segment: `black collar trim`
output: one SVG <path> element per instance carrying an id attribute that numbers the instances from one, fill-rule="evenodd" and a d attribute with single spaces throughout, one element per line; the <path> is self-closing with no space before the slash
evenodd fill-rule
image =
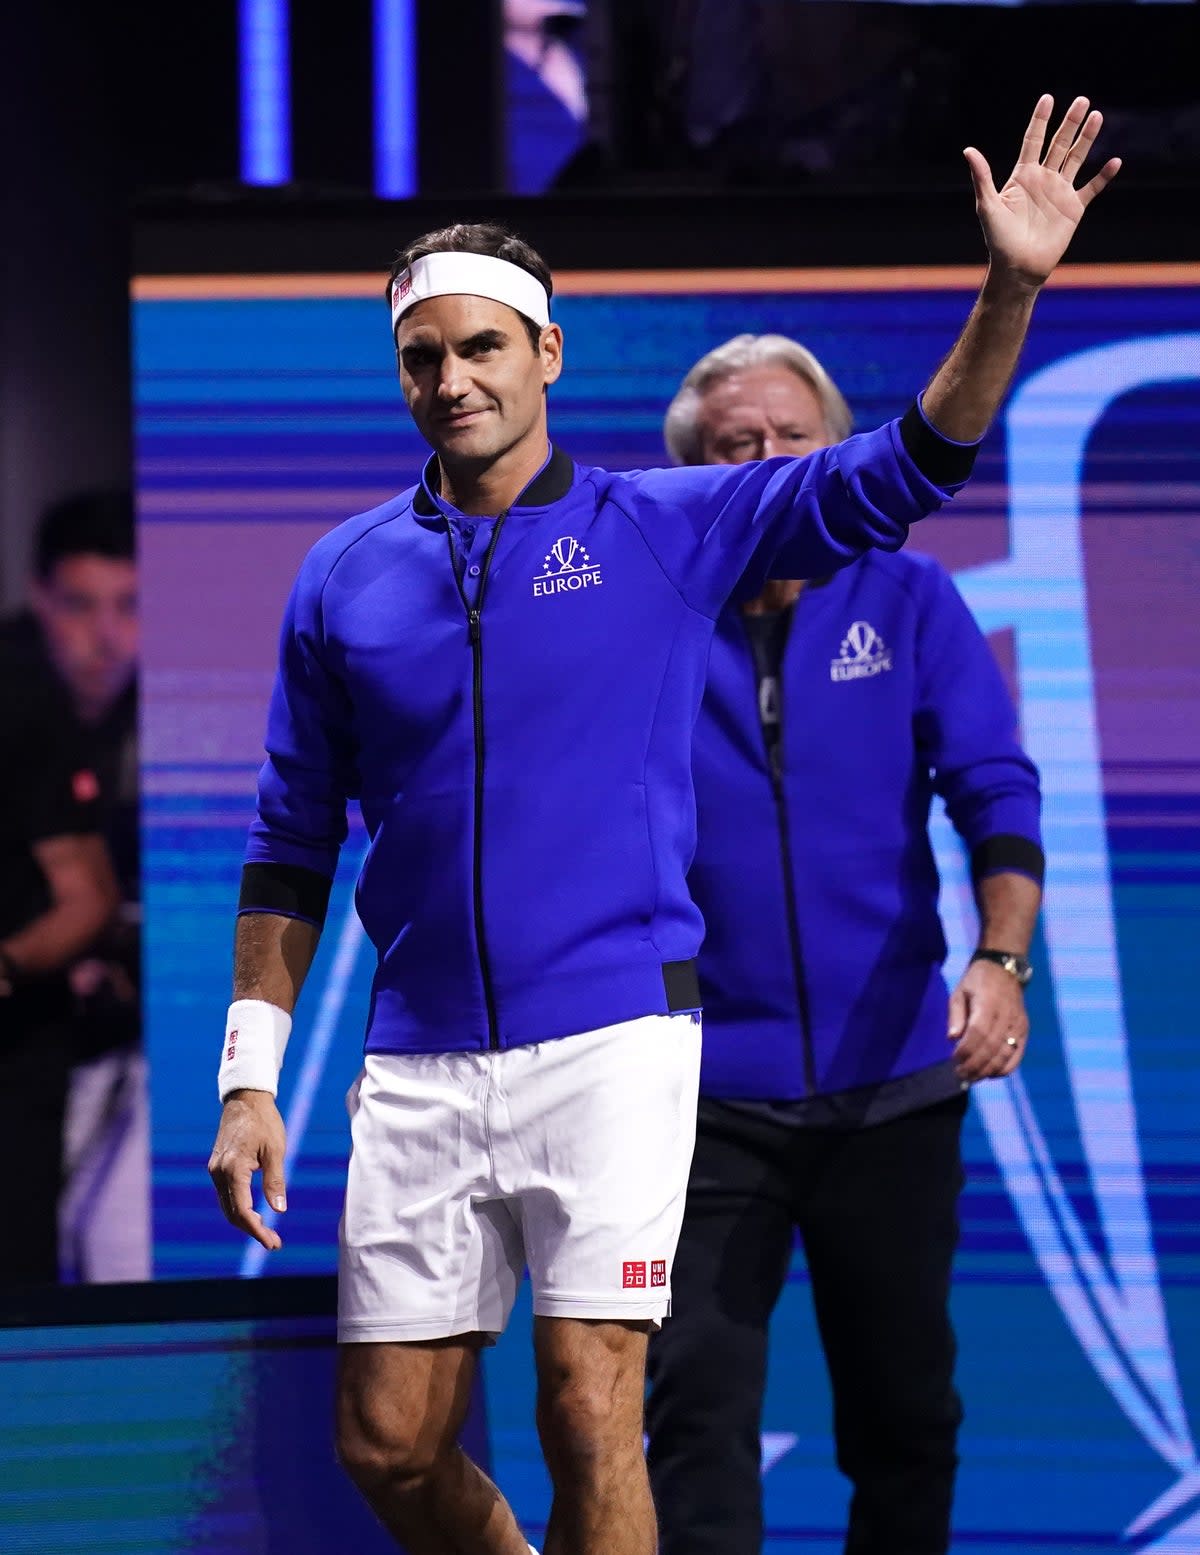
<path id="1" fill-rule="evenodd" d="M 564 497 L 571 488 L 574 478 L 574 464 L 570 456 L 556 447 L 552 447 L 550 458 L 545 467 L 520 494 L 512 506 L 516 508 L 535 508 L 548 506 Z M 420 517 L 437 517 L 441 511 L 433 495 L 438 479 L 438 467 L 436 455 L 432 455 L 425 466 L 413 502 L 414 512 Z"/>

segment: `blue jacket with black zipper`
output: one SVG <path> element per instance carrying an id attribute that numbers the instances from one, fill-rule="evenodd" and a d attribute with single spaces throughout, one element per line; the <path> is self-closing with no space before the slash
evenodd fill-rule
<path id="1" fill-rule="evenodd" d="M 958 1091 L 947 1039 L 947 991 L 941 968 L 947 950 L 937 909 L 939 878 L 927 830 L 931 804 L 937 795 L 970 852 L 974 879 L 1005 869 L 1041 878 L 1039 775 L 1019 744 L 1013 707 L 989 646 L 946 571 L 926 556 L 875 552 L 802 593 L 794 608 L 780 667 L 778 755 L 769 762 L 747 619 L 731 605 L 717 623 L 693 752 L 699 840 L 688 882 L 707 927 L 699 964 L 705 1023 L 701 1091 L 711 1097 L 812 1103 L 804 1120 L 828 1124 L 872 1122 Z"/>
<path id="2" fill-rule="evenodd" d="M 358 911 L 378 957 L 365 1046 L 375 1052 L 463 1051 L 528 1044 L 699 1004 L 694 965 L 703 925 L 685 883 L 696 837 L 690 746 L 715 619 L 735 586 L 760 587 L 767 576 L 830 573 L 874 547 L 900 547 L 910 523 L 938 508 L 967 476 L 975 450 L 942 440 L 915 406 L 904 419 L 809 456 L 747 465 L 619 474 L 578 466 L 557 450 L 509 511 L 490 522 L 458 515 L 436 495 L 434 460 L 418 486 L 330 531 L 305 558 L 286 611 L 255 820 L 248 843 L 240 907 L 321 921 L 345 825 L 346 798 L 358 797 L 371 843 L 355 893 Z M 483 524 L 491 541 L 467 563 L 462 534 Z"/>

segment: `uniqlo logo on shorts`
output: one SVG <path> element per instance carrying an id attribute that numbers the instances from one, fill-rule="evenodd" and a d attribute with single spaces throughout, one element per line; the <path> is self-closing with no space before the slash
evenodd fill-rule
<path id="1" fill-rule="evenodd" d="M 644 1289 L 646 1285 L 646 1261 L 624 1261 L 623 1266 L 622 1288 L 631 1288 Z"/>
<path id="2" fill-rule="evenodd" d="M 650 1263 L 650 1286 L 655 1287 L 665 1287 L 667 1283 L 666 1260 L 655 1260 Z"/>

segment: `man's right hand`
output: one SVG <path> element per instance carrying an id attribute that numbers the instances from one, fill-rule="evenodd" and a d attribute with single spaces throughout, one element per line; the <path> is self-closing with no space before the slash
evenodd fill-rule
<path id="1" fill-rule="evenodd" d="M 266 1091 L 239 1090 L 227 1097 L 208 1167 L 225 1219 L 271 1251 L 282 1247 L 282 1240 L 253 1207 L 252 1174 L 261 1167 L 266 1201 L 280 1214 L 287 1208 L 284 1172 L 286 1129 L 273 1097 Z"/>

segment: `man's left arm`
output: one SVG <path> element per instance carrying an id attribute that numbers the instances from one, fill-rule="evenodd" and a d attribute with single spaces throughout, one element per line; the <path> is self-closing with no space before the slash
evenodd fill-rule
<path id="1" fill-rule="evenodd" d="M 61 972 L 92 943 L 106 925 L 119 904 L 119 893 L 105 842 L 101 836 L 75 833 L 40 838 L 29 846 L 45 881 L 49 903 L 45 911 L 0 942 L 0 993 L 11 992 L 13 985 Z"/>
<path id="2" fill-rule="evenodd" d="M 1025 339 L 1037 297 L 1069 245 L 1087 207 L 1118 173 L 1121 160 L 1110 158 L 1089 181 L 1076 190 L 1075 181 L 1099 133 L 1103 117 L 1082 97 L 1076 98 L 1046 146 L 1054 99 L 1043 95 L 1033 111 L 1013 173 L 1000 190 L 996 190 L 988 163 L 975 147 L 964 150 L 974 184 L 977 211 L 988 249 L 989 265 L 982 289 L 962 333 L 924 392 L 921 402 L 925 417 L 943 437 L 969 445 L 985 435 L 1007 392 Z"/>
<path id="3" fill-rule="evenodd" d="M 1026 960 L 1040 905 L 1044 864 L 1040 834 L 1040 791 L 1036 767 L 1018 742 L 1016 713 L 986 639 L 945 569 L 926 561 L 921 579 L 917 642 L 917 702 L 914 719 L 915 738 L 951 821 L 970 853 L 971 874 L 980 921 L 978 951 Z M 1004 1076 L 1021 1061 L 1029 1031 L 1019 970 L 992 958 L 971 961 L 950 998 L 948 1030 L 960 1076 L 967 1081 Z"/>
<path id="4" fill-rule="evenodd" d="M 743 599 L 759 592 L 768 577 L 815 577 L 847 565 L 873 546 L 892 551 L 903 545 L 910 525 L 935 511 L 969 479 L 977 446 L 1002 404 L 1028 330 L 1036 297 L 1068 246 L 1087 206 L 1116 174 L 1121 164 L 1113 158 L 1078 191 L 1073 182 L 1100 130 L 1102 117 L 1077 98 L 1044 151 L 1053 100 L 1043 96 L 1033 113 L 1013 174 L 998 192 L 982 155 L 971 147 L 966 151 L 989 255 L 987 276 L 963 331 L 916 404 L 899 420 L 797 459 L 783 457 L 739 466 L 698 466 L 638 473 L 633 477 L 654 512 L 654 521 L 643 526 L 644 538 L 689 604 L 706 614 L 716 614 L 734 589 Z"/>
<path id="5" fill-rule="evenodd" d="M 95 799 L 79 797 L 80 784 L 94 786 L 95 778 L 80 765 L 75 744 L 55 728 L 32 723 L 6 741 L 0 760 L 6 762 L 12 819 L 43 877 L 46 897 L 45 910 L 0 940 L 0 995 L 11 993 L 15 985 L 61 972 L 96 939 L 117 909 L 119 894 L 108 850 L 100 833 Z"/>

